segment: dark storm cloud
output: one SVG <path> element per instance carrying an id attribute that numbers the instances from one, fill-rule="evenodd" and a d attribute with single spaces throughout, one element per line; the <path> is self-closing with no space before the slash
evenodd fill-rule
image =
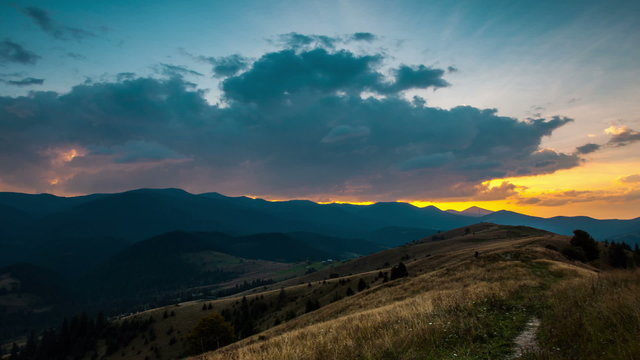
<path id="1" fill-rule="evenodd" d="M 566 154 L 539 147 L 541 139 L 572 120 L 564 117 L 522 120 L 498 115 L 496 110 L 461 106 L 447 110 L 426 106 L 425 102 L 407 101 L 400 93 L 407 89 L 444 86 L 443 71 L 422 66 L 402 66 L 389 72 L 381 70 L 382 55 L 358 55 L 345 50 L 333 51 L 323 48 L 284 50 L 265 54 L 243 72 L 225 79 L 221 86 L 224 106 L 209 105 L 199 91 L 181 77 L 162 79 L 122 77 L 120 81 L 80 85 L 63 95 L 51 92 L 32 92 L 28 97 L 0 97 L 0 182 L 50 190 L 53 177 L 58 183 L 56 189 L 78 192 L 113 191 L 145 186 L 182 186 L 197 192 L 215 190 L 231 194 L 250 193 L 263 196 L 298 197 L 342 196 L 375 200 L 393 200 L 405 198 L 459 196 L 510 197 L 515 188 L 507 184 L 493 190 L 478 185 L 487 180 L 502 177 L 543 174 L 578 166 L 581 160 L 577 154 Z M 363 97 L 366 91 L 380 96 Z"/>
<path id="2" fill-rule="evenodd" d="M 587 154 L 592 153 L 600 149 L 602 145 L 591 143 L 577 147 L 576 149 L 577 153 L 582 154 Z"/>
<path id="3" fill-rule="evenodd" d="M 412 67 L 403 65 L 394 71 L 395 79 L 394 83 L 389 86 L 386 90 L 388 92 L 395 93 L 409 89 L 435 87 L 445 87 L 449 85 L 442 77 L 444 74 L 444 70 L 430 68 L 423 65 Z"/>
<path id="4" fill-rule="evenodd" d="M 209 63 L 213 66 L 212 71 L 215 77 L 223 78 L 224 77 L 234 76 L 241 71 L 246 69 L 249 65 L 249 59 L 246 58 L 238 54 L 222 57 L 199 57 L 199 59 Z"/>
<path id="5" fill-rule="evenodd" d="M 172 150 L 158 143 L 143 141 L 130 141 L 125 143 L 110 147 L 102 147 L 98 146 L 90 147 L 90 155 L 113 155 L 113 161 L 116 163 L 135 163 L 149 161 L 156 161 L 173 159 L 176 160 L 184 159 L 184 157 Z"/>
<path id="6" fill-rule="evenodd" d="M 340 90 L 352 93 L 374 88 L 382 84 L 382 75 L 372 68 L 381 60 L 381 56 L 358 56 L 346 50 L 331 52 L 322 48 L 317 48 L 312 50 L 301 52 L 286 50 L 266 54 L 256 61 L 249 70 L 237 76 L 226 79 L 222 85 L 226 98 L 233 101 L 263 103 L 274 101 L 282 101 L 297 95 L 311 92 L 317 96 L 330 94 Z"/>
<path id="7" fill-rule="evenodd" d="M 31 18 L 40 29 L 57 39 L 63 40 L 67 40 L 71 38 L 78 40 L 88 37 L 95 37 L 95 34 L 86 30 L 62 25 L 54 21 L 45 10 L 35 7 L 27 7 L 22 10 L 29 18 Z"/>
<path id="8" fill-rule="evenodd" d="M 355 96 L 364 91 L 369 91 L 389 95 L 396 95 L 400 92 L 409 89 L 448 86 L 447 82 L 442 78 L 444 71 L 440 69 L 432 69 L 422 65 L 414 67 L 403 65 L 393 71 L 393 81 L 389 83 L 377 68 L 382 59 L 382 55 L 357 55 L 345 50 L 331 52 L 321 47 L 306 51 L 284 50 L 277 52 L 268 53 L 253 63 L 251 69 L 237 76 L 226 79 L 221 85 L 228 100 L 264 104 L 270 102 L 290 101 L 294 98 L 301 97 L 330 95 L 340 91 Z"/>
<path id="9" fill-rule="evenodd" d="M 11 63 L 30 64 L 34 64 L 41 57 L 36 54 L 30 51 L 25 49 L 23 46 L 8 39 L 6 39 L 0 42 L 0 63 Z"/>
<path id="10" fill-rule="evenodd" d="M 21 79 L 17 80 L 8 80 L 0 79 L 0 82 L 2 82 L 9 85 L 18 86 L 24 86 L 41 85 L 44 83 L 44 79 L 33 78 L 31 77 Z"/>

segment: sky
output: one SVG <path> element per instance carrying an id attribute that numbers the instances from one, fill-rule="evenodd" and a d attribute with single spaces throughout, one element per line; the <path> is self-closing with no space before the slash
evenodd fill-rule
<path id="1" fill-rule="evenodd" d="M 634 218 L 640 216 L 640 5 L 640 1 L 205 1 L 0 1 L 0 191 L 45 192 L 64 196 L 147 188 L 179 187 L 194 193 L 214 191 L 233 196 L 245 195 L 275 200 L 308 199 L 320 202 L 352 202 L 401 201 L 461 210 L 473 205 L 493 210 L 507 209 L 537 216 L 584 215 L 599 218 Z"/>

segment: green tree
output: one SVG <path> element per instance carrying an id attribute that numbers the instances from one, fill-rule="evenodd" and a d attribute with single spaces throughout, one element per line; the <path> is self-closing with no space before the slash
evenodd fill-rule
<path id="1" fill-rule="evenodd" d="M 229 344 L 235 341 L 235 331 L 232 325 L 224 319 L 224 318 L 219 312 L 214 312 L 203 318 L 190 333 L 187 339 L 189 350 L 192 354 L 197 354 L 216 349 Z"/>

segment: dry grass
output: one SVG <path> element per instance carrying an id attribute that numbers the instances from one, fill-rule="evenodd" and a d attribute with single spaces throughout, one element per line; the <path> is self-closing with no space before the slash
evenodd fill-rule
<path id="1" fill-rule="evenodd" d="M 372 289 L 262 333 L 254 337 L 206 355 L 205 359 L 269 360 L 282 359 L 372 359 L 489 358 L 508 354 L 511 347 L 511 341 L 524 325 L 533 310 L 522 304 L 536 302 L 522 294 L 533 295 L 532 289 L 539 289 L 551 278 L 580 276 L 584 270 L 553 261 L 535 262 L 508 259 L 512 257 L 535 257 L 536 252 L 531 248 L 506 252 L 500 251 L 488 252 L 485 261 L 463 260 L 441 269 Z M 535 272 L 540 269 L 546 269 L 544 275 Z"/>
<path id="2" fill-rule="evenodd" d="M 582 278 L 564 283 L 555 288 L 547 299 L 547 307 L 543 314 L 539 335 L 542 350 L 535 354 L 528 354 L 525 359 L 596 359 L 627 360 L 640 359 L 640 286 L 640 273 L 623 271 Z"/>
<path id="3" fill-rule="evenodd" d="M 283 307 L 270 310 L 256 321 L 258 334 L 213 352 L 194 358 L 251 360 L 264 359 L 489 359 L 506 357 L 513 346 L 512 342 L 532 314 L 537 314 L 542 292 L 568 279 L 591 276 L 595 269 L 582 264 L 569 262 L 558 252 L 544 248 L 549 244 L 557 246 L 567 242 L 569 238 L 532 229 L 481 224 L 472 227 L 469 235 L 463 230 L 441 234 L 446 240 L 426 241 L 393 249 L 355 260 L 299 278 L 242 294 L 249 300 L 258 298 L 267 303 L 274 303 L 282 286 L 291 300 Z M 156 340 L 146 344 L 142 337 L 135 339 L 122 354 L 116 354 L 109 359 L 131 359 L 156 358 L 149 348 L 158 347 L 163 358 L 176 358 L 184 354 L 184 337 L 207 312 L 201 310 L 203 302 L 191 302 L 167 309 L 176 311 L 176 317 L 162 318 L 164 307 L 133 316 L 153 316 L 158 320 L 153 326 L 157 335 Z M 376 275 L 399 261 L 406 262 L 410 277 L 384 283 Z M 241 296 L 210 301 L 214 310 L 235 309 Z M 354 291 L 359 279 L 365 279 L 370 288 L 345 298 L 345 290 L 349 287 Z M 318 299 L 322 308 L 303 315 L 307 299 Z M 295 312 L 298 316 L 275 327 L 290 312 Z M 340 273 L 339 279 L 327 279 L 331 273 Z M 177 343 L 169 345 L 169 338 L 177 337 Z M 480 257 L 474 258 L 474 251 L 479 251 Z M 172 327 L 175 331 L 171 335 L 167 333 Z M 342 299 L 334 301 L 337 293 Z"/>

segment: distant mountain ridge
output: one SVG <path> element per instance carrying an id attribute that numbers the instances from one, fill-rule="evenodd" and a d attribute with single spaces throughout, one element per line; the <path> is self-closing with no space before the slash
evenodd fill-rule
<path id="1" fill-rule="evenodd" d="M 55 268 L 57 264 L 67 266 L 69 272 L 78 271 L 71 266 L 96 257 L 107 258 L 129 245 L 160 234 L 175 231 L 202 232 L 219 232 L 235 236 L 271 233 L 311 233 L 332 237 L 366 240 L 383 246 L 392 247 L 442 231 L 484 222 L 508 225 L 525 225 L 567 235 L 577 228 L 587 231 L 597 239 L 622 238 L 637 242 L 639 237 L 625 234 L 637 234 L 640 230 L 640 218 L 629 220 L 600 220 L 587 217 L 563 217 L 541 218 L 503 210 L 494 212 L 475 207 L 456 213 L 441 210 L 433 206 L 421 208 L 402 202 L 386 202 L 369 205 L 335 204 L 318 204 L 307 200 L 273 201 L 243 197 L 230 197 L 215 193 L 192 194 L 180 189 L 141 189 L 112 194 L 97 194 L 68 198 L 45 194 L 0 193 L 0 214 L 3 220 L 0 229 L 0 266 L 21 262 L 33 262 Z"/>
<path id="2" fill-rule="evenodd" d="M 457 215 L 460 215 L 476 217 L 481 217 L 493 213 L 493 211 L 492 211 L 475 206 L 472 206 L 462 211 L 452 210 L 454 209 L 446 210 L 446 212 Z"/>

